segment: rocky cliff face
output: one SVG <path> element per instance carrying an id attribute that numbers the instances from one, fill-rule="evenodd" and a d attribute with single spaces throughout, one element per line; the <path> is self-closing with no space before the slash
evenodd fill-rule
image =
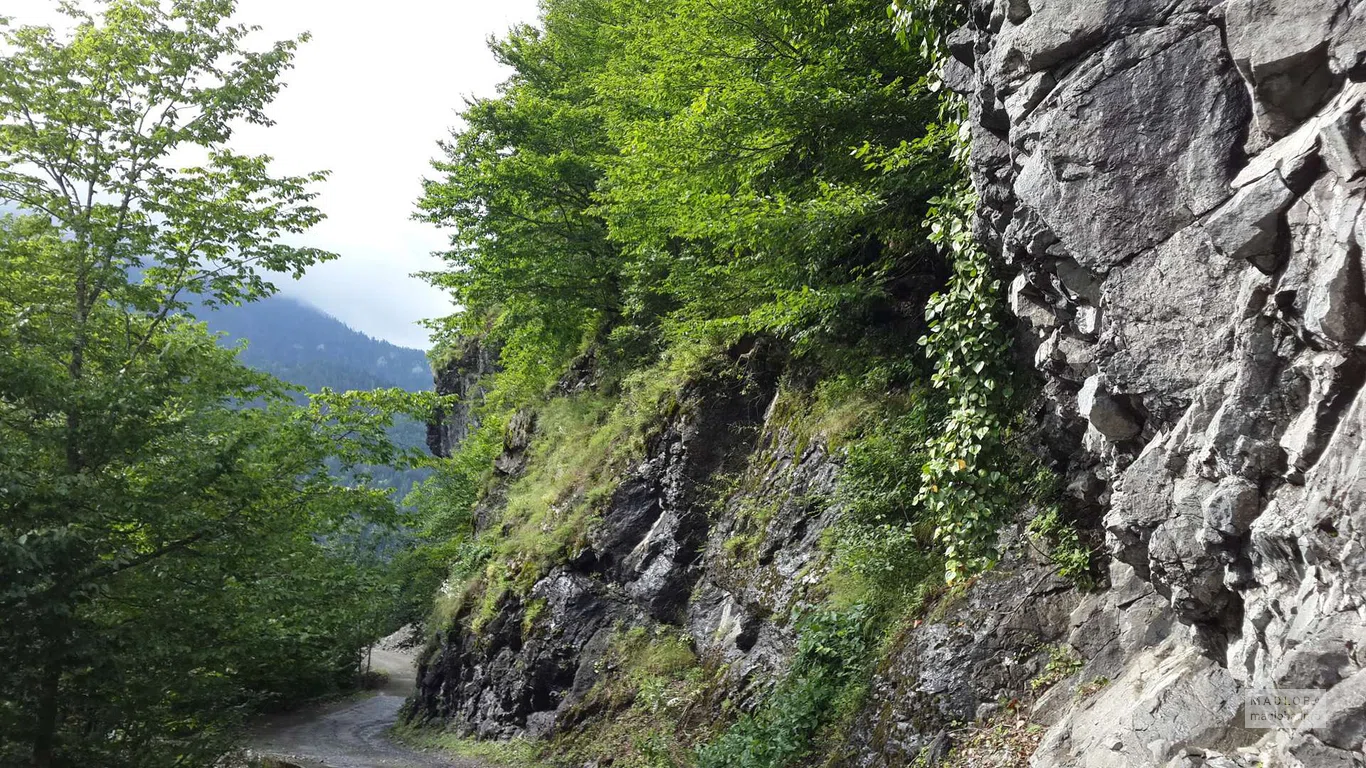
<path id="1" fill-rule="evenodd" d="M 1362 249 L 1366 234 L 1366 4 L 1329 0 L 973 0 L 972 24 L 954 34 L 945 80 L 968 97 L 973 140 L 972 177 L 980 198 L 977 238 L 1008 265 L 1022 354 L 1045 380 L 1041 448 L 1063 472 L 1072 504 L 1104 528 L 1107 578 L 1103 589 L 1083 593 L 1061 579 L 1014 526 L 1002 565 L 891 638 L 834 764 L 888 767 L 912 762 L 1017 765 L 948 755 L 963 723 L 991 723 L 1008 708 L 1043 729 L 1009 745 L 1033 766 L 1362 766 L 1366 719 L 1366 437 L 1366 300 Z M 508 597 L 477 633 L 463 616 L 440 628 L 422 672 L 416 712 L 485 737 L 550 734 L 580 724 L 612 637 L 628 627 L 681 632 L 719 678 L 710 702 L 744 702 L 791 664 L 796 638 L 788 619 L 829 567 L 819 541 L 839 511 L 828 504 L 842 457 L 819 436 L 802 438 L 775 410 L 774 371 L 691 385 L 611 496 L 582 546 L 520 598 Z M 1322 696 L 1297 725 L 1277 729 L 1245 728 L 1247 695 L 1270 688 L 1318 690 Z M 471 394 L 490 361 L 476 350 L 447 370 L 442 391 Z M 524 470 L 531 423 L 521 423 L 497 466 L 507 479 Z M 466 415 L 433 430 L 433 450 L 444 455 L 460 440 Z"/>
<path id="2" fill-rule="evenodd" d="M 1115 683 L 1051 728 L 1033 765 L 1236 765 L 1259 753 L 1280 766 L 1362 765 L 1366 564 L 1366 395 L 1366 323 L 1362 247 L 1366 240 L 1366 135 L 1362 129 L 1366 51 L 1366 4 L 1334 0 L 1213 0 L 1092 2 L 1001 0 L 974 3 L 973 24 L 956 34 L 946 80 L 971 100 L 973 181 L 981 197 L 978 237 L 1017 271 L 1010 298 L 1048 389 L 1055 428 L 1085 427 L 1082 449 L 1071 458 L 1073 492 L 1102 507 L 1116 589 L 1077 608 L 1073 643 L 1114 672 Z M 1125 623 L 1125 590 L 1151 588 L 1180 624 L 1165 640 L 1139 628 L 1107 665 L 1097 657 L 1089 622 Z M 1298 727 L 1282 731 L 1243 730 L 1244 695 L 1267 686 L 1327 692 Z"/>
<path id="3" fill-rule="evenodd" d="M 487 376 L 496 371 L 496 351 L 492 351 L 480 340 L 472 339 L 467 341 L 448 362 L 436 371 L 434 385 L 437 394 L 457 398 L 454 403 L 437 411 L 427 426 L 427 445 L 432 454 L 439 457 L 449 457 L 479 425 L 472 412 L 484 393 L 483 386 Z"/>

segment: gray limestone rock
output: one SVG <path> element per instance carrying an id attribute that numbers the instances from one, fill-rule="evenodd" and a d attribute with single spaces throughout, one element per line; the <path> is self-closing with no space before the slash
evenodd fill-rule
<path id="1" fill-rule="evenodd" d="M 1092 668 L 1116 681 L 1093 699 L 1074 703 L 1045 739 L 1030 765 L 1362 766 L 1359 683 L 1366 660 L 1366 344 L 1365 340 L 1366 148 L 1366 3 L 1355 0 L 1229 0 L 1223 3 L 1180 3 L 1136 15 L 1132 3 L 1034 3 L 1024 22 L 977 30 L 977 77 L 1005 109 L 1012 167 L 995 166 L 976 230 L 1018 273 L 1014 304 L 1042 342 L 1033 352 L 1051 404 L 1040 421 L 1054 434 L 1087 432 L 1081 448 L 1094 463 L 1107 546 L 1111 556 L 1112 591 L 1078 606 L 1070 637 Z M 1267 733 L 1242 731 L 1237 690 L 1250 685 L 1315 686 L 1328 690 L 1304 730 Z M 1081 359 L 1094 366 L 1078 393 L 1069 339 L 1089 343 Z M 1048 244 L 1020 236 L 1022 209 L 1059 240 Z M 1057 81 L 1040 100 L 1032 96 L 1044 72 Z M 1159 607 L 1127 617 L 1125 605 Z M 1146 597 L 1125 604 L 1136 583 Z"/>
<path id="2" fill-rule="evenodd" d="M 1283 227 L 1281 223 L 1282 215 L 1294 198 L 1294 194 L 1286 185 L 1278 172 L 1271 172 L 1242 188 L 1225 204 L 1211 213 L 1202 225 L 1216 248 L 1228 257 L 1250 260 L 1268 274 L 1275 271 L 1277 257 L 1276 250 Z"/>
<path id="3" fill-rule="evenodd" d="M 1329 690 L 1298 726 L 1299 731 L 1312 735 L 1322 744 L 1341 750 L 1360 752 L 1366 739 L 1366 671 L 1359 671 Z"/>
<path id="4" fill-rule="evenodd" d="M 1328 50 L 1334 22 L 1345 10 L 1347 0 L 1231 0 L 1226 4 L 1225 17 L 1229 48 L 1240 72 L 1252 90 L 1260 127 L 1270 136 L 1279 137 L 1288 134 L 1322 104 L 1335 80 L 1328 66 Z"/>
<path id="5" fill-rule="evenodd" d="M 1012 312 L 1029 327 L 1037 331 L 1048 331 L 1059 324 L 1056 314 L 1042 299 L 1038 290 L 1030 284 L 1025 274 L 1021 273 L 1012 282 L 1009 292 L 1009 302 Z"/>
<path id="6" fill-rule="evenodd" d="M 1001 568 L 982 577 L 974 587 L 934 618 L 902 632 L 870 682 L 869 700 L 854 724 L 849 739 L 857 757 L 849 764 L 865 768 L 901 768 L 921 760 L 931 765 L 944 731 L 954 732 L 956 723 L 969 723 L 998 702 L 1021 696 L 1030 689 L 1030 681 L 1042 676 L 1054 650 L 1064 642 L 1082 598 L 1043 563 L 1030 561 L 1028 545 L 1016 538 L 1009 542 Z M 1064 703 L 1070 696 L 1071 688 L 1058 684 Z"/>
<path id="7" fill-rule="evenodd" d="M 1204 522 L 1207 527 L 1224 535 L 1234 537 L 1244 535 L 1260 511 L 1261 504 L 1259 489 L 1247 479 L 1236 477 L 1227 477 L 1221 481 L 1203 504 Z"/>
<path id="8" fill-rule="evenodd" d="M 1156 248 L 1113 270 L 1104 283 L 1102 306 L 1105 320 L 1100 342 L 1108 351 L 1099 366 L 1115 391 L 1143 394 L 1145 409 L 1161 424 L 1170 425 L 1180 416 L 1200 382 L 1228 359 L 1236 327 L 1231 311 L 1242 293 L 1242 281 L 1252 269 L 1245 261 L 1226 258 L 1214 250 L 1198 226 L 1185 228 Z"/>
<path id="9" fill-rule="evenodd" d="M 1031 768 L 1128 768 L 1141 765 L 1161 765 L 1181 754 L 1186 744 L 1219 739 L 1230 731 L 1224 723 L 1232 720 L 1242 703 L 1238 685 L 1222 667 L 1192 649 L 1183 649 L 1178 637 L 1172 637 L 1157 647 L 1144 650 L 1128 663 L 1122 674 L 1094 696 L 1082 702 L 1048 732 L 1030 762 Z"/>
<path id="10" fill-rule="evenodd" d="M 1030 130 L 1038 136 L 1023 162 L 1014 190 L 1020 201 L 1038 212 L 1080 265 L 1100 274 L 1138 253 L 1159 243 L 1227 198 L 1230 167 L 1246 118 L 1246 100 L 1236 87 L 1237 77 L 1221 45 L 1219 32 L 1213 26 L 1195 30 L 1155 51 L 1135 50 L 1116 51 L 1114 61 L 1086 77 L 1076 76 L 1061 83 L 1048 101 L 1049 110 L 1035 113 Z M 1124 126 L 1126 140 L 1116 141 L 1115 126 Z M 1100 3 L 1063 4 L 1104 9 Z"/>
<path id="11" fill-rule="evenodd" d="M 1103 377 L 1094 374 L 1085 381 L 1078 396 L 1078 409 L 1091 425 L 1112 442 L 1120 442 L 1137 436 L 1141 428 L 1141 423 L 1124 403 L 1112 396 L 1106 391 Z"/>
<path id="12" fill-rule="evenodd" d="M 1359 0 L 1353 1 L 1345 16 L 1339 15 L 1335 31 L 1335 38 L 1331 45 L 1331 54 L 1330 67 L 1335 74 L 1348 76 L 1358 80 L 1366 73 L 1366 5 Z"/>
<path id="13" fill-rule="evenodd" d="M 1324 125 L 1320 133 L 1321 152 L 1329 170 L 1342 180 L 1349 181 L 1366 172 L 1366 132 L 1363 132 L 1361 112 L 1359 104 L 1355 109 L 1345 112 Z"/>
<path id="14" fill-rule="evenodd" d="M 1306 328 L 1336 343 L 1349 346 L 1357 345 L 1366 331 L 1366 289 L 1363 282 L 1363 262 L 1361 247 L 1353 240 L 1330 249 L 1315 267 L 1311 277 L 1309 296 L 1304 319 Z"/>

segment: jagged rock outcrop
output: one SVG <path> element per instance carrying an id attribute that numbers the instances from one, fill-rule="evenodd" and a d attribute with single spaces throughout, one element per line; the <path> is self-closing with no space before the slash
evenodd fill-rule
<path id="1" fill-rule="evenodd" d="M 1362 443 L 1366 425 L 1366 316 L 1362 252 L 1366 239 L 1366 132 L 1366 4 L 1343 0 L 975 1 L 970 27 L 955 34 L 946 79 L 969 98 L 973 136 L 972 176 L 982 202 L 976 233 L 1018 273 L 1010 298 L 1053 404 L 1047 423 L 1086 426 L 1083 453 L 1069 458 L 1071 490 L 1102 507 L 1113 571 L 1156 591 L 1181 626 L 1170 635 L 1133 627 L 1120 651 L 1099 652 L 1082 632 L 1073 643 L 1115 682 L 1087 702 L 1062 713 L 1033 759 L 1034 766 L 1247 765 L 1256 756 L 1287 766 L 1363 765 L 1360 705 L 1366 637 L 1366 456 Z M 1272 731 L 1243 728 L 1244 695 L 1268 687 L 1321 689 L 1326 692 L 1300 725 Z M 1078 607 L 1077 628 L 1123 620 L 1129 610 L 1111 591 Z M 1162 610 L 1143 619 L 1162 625 Z"/>
<path id="2" fill-rule="evenodd" d="M 854 763 L 861 768 L 892 768 L 909 765 L 922 756 L 928 764 L 937 764 L 951 745 L 949 732 L 965 723 L 990 717 L 1002 702 L 1025 695 L 1069 636 L 1069 620 L 1083 596 L 1046 561 L 1030 551 L 1028 540 L 1015 531 L 1008 538 L 1012 543 L 999 567 L 978 580 L 961 598 L 951 601 L 918 626 L 903 631 L 874 674 L 868 698 L 850 734 Z"/>
<path id="3" fill-rule="evenodd" d="M 473 409 L 483 396 L 486 377 L 496 371 L 497 350 L 491 350 L 481 339 L 471 339 L 466 341 L 447 362 L 436 370 L 434 388 L 437 394 L 456 398 L 452 404 L 438 409 L 427 426 L 427 445 L 432 454 L 439 457 L 449 457 L 479 425 L 473 414 Z"/>
<path id="4" fill-rule="evenodd" d="M 717 643 L 717 627 L 689 615 L 689 599 L 702 573 L 703 550 L 709 540 L 710 500 L 704 494 L 708 482 L 731 461 L 743 461 L 753 446 L 776 387 L 776 370 L 770 367 L 762 344 L 732 355 L 747 364 L 746 375 L 709 377 L 686 388 L 665 424 L 648 441 L 644 454 L 627 472 L 608 499 L 584 546 L 538 581 L 524 597 L 509 593 L 494 607 L 493 617 L 475 631 L 470 628 L 470 605 L 437 630 L 429 653 L 420 663 L 415 715 L 439 719 L 459 730 L 485 738 L 546 735 L 580 714 L 574 710 L 598 679 L 597 665 L 613 636 L 633 627 L 688 624 L 710 634 L 698 642 Z M 534 435 L 534 421 L 508 431 L 522 437 L 507 443 L 497 465 L 504 478 L 513 479 L 526 467 L 524 453 Z M 503 496 L 495 489 L 474 516 L 479 527 L 497 524 Z M 591 369 L 574 370 L 562 388 L 566 393 L 580 388 L 569 379 L 591 375 Z"/>

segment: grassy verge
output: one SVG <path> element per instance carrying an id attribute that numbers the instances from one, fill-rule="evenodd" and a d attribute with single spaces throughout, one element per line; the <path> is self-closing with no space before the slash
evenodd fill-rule
<path id="1" fill-rule="evenodd" d="M 509 768 L 554 768 L 553 764 L 544 760 L 538 747 L 533 743 L 520 739 L 508 741 L 481 741 L 437 728 L 420 727 L 400 722 L 391 728 L 390 735 L 394 740 L 415 749 L 432 752 L 452 757 L 478 760 L 493 766 L 505 766 Z"/>

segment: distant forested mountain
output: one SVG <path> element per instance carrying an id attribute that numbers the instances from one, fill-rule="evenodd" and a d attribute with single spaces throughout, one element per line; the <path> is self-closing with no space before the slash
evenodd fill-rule
<path id="1" fill-rule="evenodd" d="M 244 339 L 249 343 L 241 357 L 244 363 L 315 391 L 324 386 L 340 390 L 398 387 L 411 391 L 424 391 L 432 388 L 432 377 L 425 353 L 420 350 L 402 347 L 367 336 L 321 310 L 295 299 L 278 295 L 256 303 L 201 311 L 196 314 L 213 330 L 225 334 L 224 343 L 230 345 Z"/>
<path id="2" fill-rule="evenodd" d="M 194 312 L 213 331 L 224 334 L 220 342 L 228 347 L 247 341 L 240 359 L 246 364 L 315 392 L 326 386 L 339 391 L 395 387 L 411 391 L 428 391 L 434 384 L 425 352 L 369 337 L 319 309 L 292 298 L 277 295 L 257 302 Z M 389 467 L 370 467 L 373 482 L 396 489 L 396 499 L 402 500 L 416 483 L 427 476 L 426 470 L 399 470 Z M 390 430 L 390 437 L 403 448 L 425 447 L 425 425 L 402 418 Z"/>

